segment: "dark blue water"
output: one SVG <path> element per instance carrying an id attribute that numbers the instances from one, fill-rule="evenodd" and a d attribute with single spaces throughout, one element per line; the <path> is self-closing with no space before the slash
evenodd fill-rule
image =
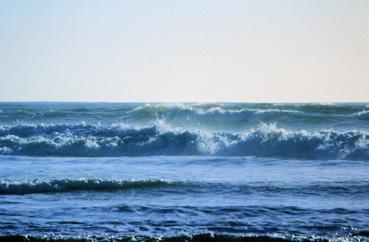
<path id="1" fill-rule="evenodd" d="M 208 233 L 242 236 L 265 236 L 297 239 L 302 238 L 316 238 L 356 240 L 365 238 L 358 235 L 368 230 L 369 224 L 369 104 L 139 104 L 67 103 L 0 103 L 0 235 L 18 235 L 74 237 L 79 236 L 85 237 L 94 236 L 105 238 L 132 236 L 164 237 Z"/>

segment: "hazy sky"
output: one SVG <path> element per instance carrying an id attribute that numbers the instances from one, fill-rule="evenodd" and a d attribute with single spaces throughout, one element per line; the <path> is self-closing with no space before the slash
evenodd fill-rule
<path id="1" fill-rule="evenodd" d="M 369 101 L 369 0 L 340 0 L 334 1 L 298 0 L 239 0 L 165 0 L 97 1 L 90 0 L 38 1 L 1 0 L 0 8 L 0 101 L 41 101 L 228 101 L 266 102 L 311 101 L 327 102 L 336 101 Z"/>

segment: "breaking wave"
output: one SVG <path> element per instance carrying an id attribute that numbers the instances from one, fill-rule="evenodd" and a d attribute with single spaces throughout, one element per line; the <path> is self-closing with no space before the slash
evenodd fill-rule
<path id="1" fill-rule="evenodd" d="M 355 160 L 369 160 L 369 133 L 362 131 L 353 131 L 339 132 L 331 130 L 315 131 L 295 131 L 279 128 L 274 124 L 263 124 L 256 128 L 240 133 L 212 132 L 200 130 L 185 130 L 164 128 L 159 126 L 153 126 L 137 128 L 127 126 L 65 125 L 22 125 L 0 128 L 0 154 L 5 155 L 94 157 L 169 155 L 244 156 L 271 157 L 298 159 L 332 159 Z"/>

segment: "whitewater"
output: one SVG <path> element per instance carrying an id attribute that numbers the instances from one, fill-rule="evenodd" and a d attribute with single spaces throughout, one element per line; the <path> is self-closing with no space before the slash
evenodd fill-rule
<path id="1" fill-rule="evenodd" d="M 296 104 L 270 103 L 53 103 L 49 102 L 15 103 L 4 103 L 0 104 L 0 239 L 18 238 L 24 241 L 72 238 L 76 240 L 147 240 L 192 241 L 205 240 L 214 241 L 261 240 L 368 240 L 369 208 L 369 103 Z"/>

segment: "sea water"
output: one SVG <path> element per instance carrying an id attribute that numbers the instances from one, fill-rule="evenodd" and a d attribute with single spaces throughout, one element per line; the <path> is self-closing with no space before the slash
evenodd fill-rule
<path id="1" fill-rule="evenodd" d="M 116 238 L 129 236 L 164 237 L 210 233 L 215 235 L 244 236 L 263 236 L 294 239 L 365 239 L 369 225 L 369 105 L 364 103 L 346 104 L 288 104 L 194 103 L 0 103 L 0 235 L 27 235 L 39 237 L 86 238 L 93 236 L 101 238 Z"/>

